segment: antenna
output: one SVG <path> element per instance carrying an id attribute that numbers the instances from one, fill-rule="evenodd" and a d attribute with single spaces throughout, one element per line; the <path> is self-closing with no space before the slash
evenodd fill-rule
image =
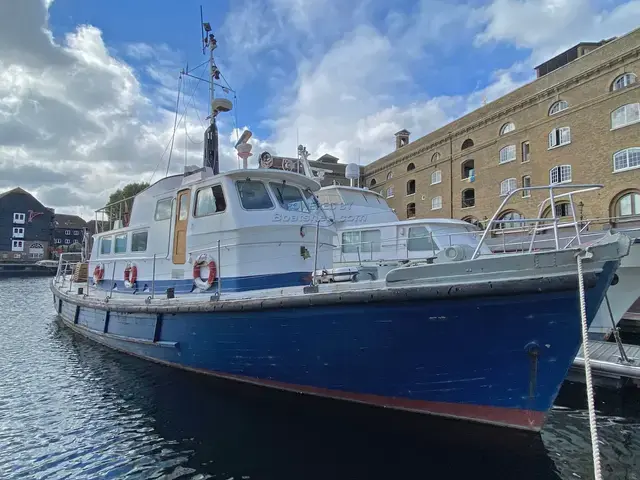
<path id="1" fill-rule="evenodd" d="M 200 14 L 201 20 L 200 24 L 201 28 L 201 39 L 203 43 L 202 48 L 202 52 L 204 56 L 206 53 L 206 48 L 204 30 L 203 9 L 201 4 L 200 6 Z"/>

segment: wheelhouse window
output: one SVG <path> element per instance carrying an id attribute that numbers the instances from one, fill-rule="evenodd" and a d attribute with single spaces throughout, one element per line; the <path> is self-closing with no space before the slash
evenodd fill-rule
<path id="1" fill-rule="evenodd" d="M 288 184 L 271 182 L 270 185 L 280 205 L 287 211 L 294 211 L 308 213 L 309 209 L 300 191 L 297 187 Z"/>
<path id="2" fill-rule="evenodd" d="M 100 238 L 100 254 L 103 255 L 107 255 L 111 253 L 112 236 L 111 238 L 111 236 L 107 237 L 104 237 Z"/>
<path id="3" fill-rule="evenodd" d="M 221 185 L 215 185 L 204 188 L 197 191 L 196 196 L 195 217 L 200 217 L 222 212 L 226 210 L 226 203 Z"/>
<path id="4" fill-rule="evenodd" d="M 613 164 L 614 172 L 629 170 L 640 168 L 640 147 L 634 147 L 616 152 L 613 156 Z"/>
<path id="5" fill-rule="evenodd" d="M 265 185 L 261 181 L 247 180 L 237 181 L 236 186 L 240 199 L 242 207 L 247 210 L 262 210 L 274 208 L 274 205 L 269 195 Z"/>
<path id="6" fill-rule="evenodd" d="M 408 235 L 407 246 L 408 251 L 433 251 L 438 249 L 433 239 L 430 230 L 429 232 L 425 226 L 419 226 L 415 227 L 410 227 Z"/>
<path id="7" fill-rule="evenodd" d="M 126 253 L 127 251 L 127 241 L 128 235 L 126 234 L 120 234 L 115 236 L 114 253 L 117 254 L 122 253 Z"/>
<path id="8" fill-rule="evenodd" d="M 140 232 L 136 232 L 132 233 L 131 248 L 131 252 L 143 252 L 147 250 L 148 232 L 146 231 L 142 231 Z"/>
<path id="9" fill-rule="evenodd" d="M 357 253 L 358 249 L 362 253 L 380 252 L 381 242 L 381 234 L 380 230 L 365 230 L 361 231 L 343 232 L 342 237 L 342 253 Z"/>
<path id="10" fill-rule="evenodd" d="M 173 200 L 171 197 L 166 199 L 162 199 L 157 202 L 154 217 L 155 221 L 160 221 L 170 219 L 171 217 L 172 204 Z"/>
<path id="11" fill-rule="evenodd" d="M 630 104 L 624 105 L 615 110 L 611 114 L 611 128 L 614 129 L 622 127 L 640 122 L 640 103 L 634 103 Z"/>

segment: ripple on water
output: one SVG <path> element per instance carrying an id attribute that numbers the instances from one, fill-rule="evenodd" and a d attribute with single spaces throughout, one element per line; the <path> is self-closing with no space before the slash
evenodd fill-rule
<path id="1" fill-rule="evenodd" d="M 0 478 L 39 479 L 220 479 L 225 480 L 363 478 L 371 479 L 422 478 L 512 478 L 525 479 L 590 478 L 592 472 L 588 424 L 581 393 L 577 405 L 563 405 L 553 410 L 541 441 L 492 429 L 470 430 L 444 422 L 428 422 L 412 417 L 311 400 L 300 403 L 296 397 L 257 395 L 255 390 L 230 387 L 207 378 L 147 363 L 100 347 L 58 325 L 46 279 L 2 281 L 0 292 L 0 339 L 4 339 L 0 359 Z M 609 397 L 600 407 L 598 422 L 604 466 L 611 478 L 639 480 L 640 416 L 637 409 L 630 415 Z"/>

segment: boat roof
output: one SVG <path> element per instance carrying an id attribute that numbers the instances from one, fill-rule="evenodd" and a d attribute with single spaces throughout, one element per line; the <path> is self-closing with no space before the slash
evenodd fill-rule
<path id="1" fill-rule="evenodd" d="M 428 224 L 453 225 L 461 225 L 473 227 L 473 225 L 466 221 L 454 219 L 436 218 L 423 218 L 420 219 L 397 221 L 377 223 L 369 223 L 357 225 L 341 228 L 341 231 L 350 230 L 357 230 L 395 226 L 418 226 Z"/>
<path id="2" fill-rule="evenodd" d="M 365 192 L 368 193 L 373 194 L 382 198 L 384 198 L 380 193 L 366 188 L 341 185 L 328 185 L 330 186 L 325 186 L 320 189 L 322 191 L 327 191 L 332 189 L 339 190 L 344 190 L 356 192 L 361 193 Z"/>

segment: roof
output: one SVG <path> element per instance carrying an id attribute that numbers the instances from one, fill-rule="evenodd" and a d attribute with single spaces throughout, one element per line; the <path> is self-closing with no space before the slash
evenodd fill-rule
<path id="1" fill-rule="evenodd" d="M 17 187 L 0 194 L 0 199 L 1 199 L 11 194 L 28 195 L 44 209 L 50 210 L 50 209 L 42 204 L 35 196 L 20 187 Z"/>
<path id="2" fill-rule="evenodd" d="M 410 132 L 405 129 L 403 129 L 394 134 L 396 135 L 394 136 L 403 135 L 410 135 Z"/>
<path id="3" fill-rule="evenodd" d="M 595 47 L 599 47 L 616 39 L 618 37 L 612 37 L 608 39 L 604 39 L 599 42 L 581 42 L 571 47 L 566 50 L 534 67 L 535 70 L 546 64 L 551 63 L 565 56 L 571 52 L 578 49 L 580 47 L 586 46 Z"/>
<path id="4" fill-rule="evenodd" d="M 55 226 L 61 228 L 65 227 L 70 228 L 83 228 L 87 227 L 87 222 L 79 216 L 75 215 L 59 214 L 55 214 L 54 218 L 54 222 Z"/>
<path id="5" fill-rule="evenodd" d="M 327 163 L 331 163 L 333 164 L 338 163 L 339 159 L 336 157 L 329 154 L 325 154 L 314 161 L 316 162 Z"/>

